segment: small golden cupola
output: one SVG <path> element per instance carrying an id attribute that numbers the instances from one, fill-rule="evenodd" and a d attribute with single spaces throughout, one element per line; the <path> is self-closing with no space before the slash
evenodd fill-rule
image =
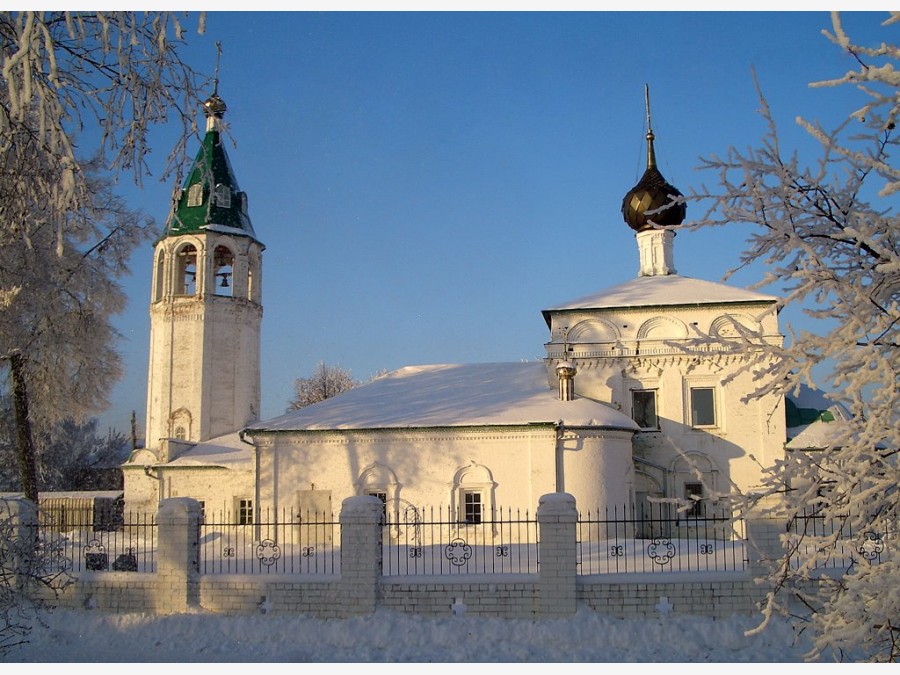
<path id="1" fill-rule="evenodd" d="M 645 85 L 645 97 L 647 116 L 647 168 L 638 183 L 625 195 L 622 205 L 623 218 L 628 226 L 636 232 L 640 256 L 640 276 L 653 276 L 675 274 L 672 251 L 673 230 L 667 228 L 682 224 L 686 216 L 686 206 L 682 200 L 683 196 L 679 190 L 668 183 L 657 168 L 654 145 L 655 137 L 652 130 L 648 89 Z"/>

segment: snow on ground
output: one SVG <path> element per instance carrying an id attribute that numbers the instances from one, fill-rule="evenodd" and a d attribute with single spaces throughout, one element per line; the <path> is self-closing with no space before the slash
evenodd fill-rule
<path id="1" fill-rule="evenodd" d="M 81 663 L 304 662 L 437 663 L 470 662 L 564 663 L 613 662 L 800 662 L 809 645 L 804 636 L 799 637 L 780 619 L 758 636 L 744 637 L 744 631 L 756 625 L 759 616 L 737 617 L 721 620 L 673 615 L 647 620 L 617 620 L 582 607 L 572 618 L 549 620 L 479 618 L 469 615 L 430 618 L 379 609 L 375 614 L 343 620 L 323 620 L 302 616 L 262 615 L 225 616 L 199 612 L 167 616 L 58 610 L 46 617 L 46 627 L 36 627 L 27 643 L 1 658 L 7 662 Z"/>

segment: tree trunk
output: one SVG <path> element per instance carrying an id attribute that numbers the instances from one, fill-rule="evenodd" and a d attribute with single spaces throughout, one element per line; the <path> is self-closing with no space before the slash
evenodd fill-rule
<path id="1" fill-rule="evenodd" d="M 30 418 L 26 378 L 24 370 L 24 360 L 21 354 L 14 354 L 10 357 L 15 418 L 17 433 L 17 454 L 19 463 L 22 488 L 26 498 L 38 505 L 37 462 Z"/>

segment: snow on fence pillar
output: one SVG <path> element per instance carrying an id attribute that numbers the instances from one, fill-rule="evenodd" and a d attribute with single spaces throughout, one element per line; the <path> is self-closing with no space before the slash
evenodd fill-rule
<path id="1" fill-rule="evenodd" d="M 344 614 L 349 615 L 374 613 L 376 606 L 378 589 L 382 572 L 382 526 L 383 504 L 377 497 L 369 496 L 349 497 L 343 501 L 340 517 L 341 531 L 341 592 Z"/>
<path id="2" fill-rule="evenodd" d="M 199 545 L 200 505 L 196 500 L 188 498 L 171 498 L 160 501 L 157 518 L 158 534 L 156 608 L 159 613 L 179 613 L 199 604 Z"/>
<path id="3" fill-rule="evenodd" d="M 772 497 L 756 505 L 753 510 L 744 515 L 744 519 L 746 527 L 748 570 L 752 578 L 759 579 L 768 576 L 784 554 L 784 546 L 782 542 L 782 537 L 787 529 L 786 517 L 775 515 L 780 513 L 777 497 Z M 763 583 L 760 587 L 760 595 L 764 594 L 767 585 Z"/>
<path id="4" fill-rule="evenodd" d="M 576 612 L 576 531 L 577 514 L 574 497 L 566 493 L 551 493 L 540 497 L 537 515 L 540 530 L 539 573 L 540 615 L 549 617 L 570 615 Z"/>

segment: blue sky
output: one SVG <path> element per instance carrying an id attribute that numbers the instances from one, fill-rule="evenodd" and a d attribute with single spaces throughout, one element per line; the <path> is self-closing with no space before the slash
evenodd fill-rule
<path id="1" fill-rule="evenodd" d="M 700 157 L 758 144 L 765 131 L 751 75 L 753 67 L 779 123 L 785 145 L 807 154 L 815 147 L 793 123 L 797 115 L 834 123 L 859 106 L 863 96 L 852 89 L 813 89 L 807 83 L 844 74 L 854 64 L 820 34 L 831 25 L 827 12 L 420 12 L 215 12 L 208 15 L 205 36 L 189 33 L 185 59 L 211 74 L 217 40 L 222 42 L 219 93 L 229 106 L 226 117 L 235 146 L 227 146 L 240 187 L 248 193 L 252 222 L 263 244 L 262 417 L 283 413 L 295 378 L 309 374 L 320 360 L 347 368 L 361 380 L 380 370 L 416 364 L 540 360 L 548 334 L 540 310 L 631 279 L 637 274 L 637 246 L 619 211 L 623 195 L 638 181 L 645 164 L 644 84 L 649 84 L 658 163 L 665 178 L 685 193 L 716 177 L 696 170 Z M 132 409 L 144 428 L 152 244 L 137 249 L 125 284 L 131 303 L 117 319 L 127 371 L 113 393 L 114 407 L 100 415 L 101 426 L 127 431 Z M 679 274 L 717 281 L 737 262 L 747 231 L 737 228 L 677 235 L 674 258 Z M 141 189 L 122 187 L 130 203 L 164 222 L 172 186 L 150 177 Z M 895 40 L 897 28 L 881 28 L 886 12 L 845 13 L 844 26 L 859 43 Z M 158 173 L 173 142 L 174 127 L 154 132 L 151 165 Z M 759 278 L 760 270 L 748 270 L 728 282 L 746 286 Z M 801 323 L 799 311 L 784 311 L 783 322 Z"/>

